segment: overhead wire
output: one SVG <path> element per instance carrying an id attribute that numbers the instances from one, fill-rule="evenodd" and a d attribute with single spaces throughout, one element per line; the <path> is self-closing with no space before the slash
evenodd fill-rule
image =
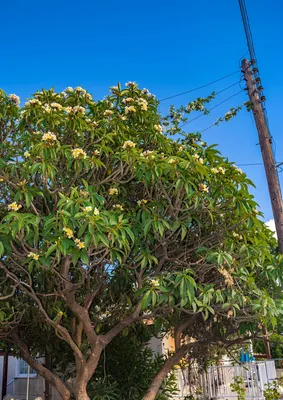
<path id="1" fill-rule="evenodd" d="M 207 110 L 209 112 L 213 110 L 229 100 L 234 97 L 238 95 L 245 90 L 243 89 L 241 89 L 241 90 L 225 99 L 219 103 L 212 107 Z M 202 112 L 201 114 L 190 120 L 181 125 L 180 128 L 181 128 L 198 119 L 204 115 L 206 114 L 206 112 Z M 219 92 L 218 93 L 218 94 L 228 89 L 229 88 L 227 88 L 223 90 Z M 205 129 L 205 130 L 209 129 L 209 127 Z M 229 87 L 236 85 L 234 84 Z M 200 132 L 202 133 L 204 130 Z M 235 83 L 238 84 L 239 82 Z M 211 125 L 212 126 L 216 124 Z"/>
<path id="2" fill-rule="evenodd" d="M 247 41 L 248 48 L 251 60 L 258 65 L 257 59 L 255 51 L 252 33 L 249 20 L 249 16 L 247 10 L 245 0 L 238 0 L 241 12 L 244 27 Z M 274 138 L 270 130 L 265 100 L 263 96 L 263 88 L 260 89 L 262 90 L 257 92 L 262 99 L 261 106 L 264 116 L 265 123 L 267 127 L 268 133 L 271 140 L 271 147 L 274 160 L 276 166 L 276 143 Z M 260 78 L 259 73 L 258 67 L 256 70 L 253 70 L 254 77 L 255 79 Z M 277 173 L 278 175 L 278 168 Z"/>
<path id="3" fill-rule="evenodd" d="M 225 79 L 229 77 L 239 73 L 239 70 L 236 71 L 231 73 L 220 78 L 203 85 L 200 86 L 183 92 L 175 94 L 176 95 L 169 96 L 160 100 L 159 102 L 161 102 L 174 98 L 196 91 L 209 86 L 220 81 Z"/>

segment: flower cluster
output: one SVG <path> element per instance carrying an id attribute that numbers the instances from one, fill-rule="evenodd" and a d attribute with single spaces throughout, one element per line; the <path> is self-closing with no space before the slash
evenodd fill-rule
<path id="1" fill-rule="evenodd" d="M 99 125 L 98 122 L 94 121 L 92 121 L 89 117 L 88 119 L 87 117 L 86 122 L 90 124 L 94 127 L 97 127 Z"/>
<path id="2" fill-rule="evenodd" d="M 198 187 L 200 191 L 208 193 L 209 191 L 209 189 L 207 185 L 202 183 L 201 182 L 198 186 Z"/>
<path id="3" fill-rule="evenodd" d="M 105 116 L 112 116 L 114 112 L 111 110 L 105 110 L 103 114 Z"/>
<path id="4" fill-rule="evenodd" d="M 219 173 L 224 175 L 226 171 L 226 169 L 222 167 L 215 168 L 215 167 L 211 169 L 211 172 L 215 174 L 218 174 Z"/>
<path id="5" fill-rule="evenodd" d="M 130 103 L 134 101 L 134 99 L 130 97 L 126 98 L 125 97 L 122 101 L 123 105 L 124 104 Z"/>
<path id="6" fill-rule="evenodd" d="M 233 165 L 233 167 L 238 173 L 243 174 L 243 171 L 235 165 Z"/>
<path id="7" fill-rule="evenodd" d="M 142 200 L 137 201 L 137 203 L 139 206 L 144 205 L 148 203 L 148 200 L 144 199 L 140 199 Z"/>
<path id="8" fill-rule="evenodd" d="M 232 236 L 235 238 L 239 238 L 237 239 L 242 240 L 243 238 L 244 237 L 236 232 L 232 232 Z"/>
<path id="9" fill-rule="evenodd" d="M 160 284 L 158 280 L 156 279 L 151 279 L 151 285 L 154 287 L 159 287 Z"/>
<path id="10" fill-rule="evenodd" d="M 109 189 L 109 194 L 112 195 L 118 195 L 118 189 L 113 187 Z"/>
<path id="11" fill-rule="evenodd" d="M 81 106 L 77 106 L 73 107 L 72 111 L 74 114 L 79 113 L 80 113 L 84 114 L 85 112 L 85 108 Z"/>
<path id="12" fill-rule="evenodd" d="M 141 98 L 139 98 L 137 102 L 138 105 L 140 106 L 141 110 L 146 111 L 148 108 L 148 103 L 145 99 Z"/>
<path id="13" fill-rule="evenodd" d="M 50 144 L 56 142 L 57 138 L 55 134 L 50 132 L 48 132 L 44 134 L 42 138 L 42 140 Z"/>
<path id="14" fill-rule="evenodd" d="M 194 160 L 199 162 L 199 163 L 203 164 L 204 162 L 203 158 L 200 157 L 200 155 L 196 154 L 193 155 Z"/>
<path id="15" fill-rule="evenodd" d="M 8 210 L 13 211 L 17 211 L 21 209 L 22 207 L 21 205 L 16 203 L 17 202 L 14 202 L 8 205 Z"/>
<path id="16" fill-rule="evenodd" d="M 113 209 L 117 210 L 122 211 L 124 210 L 123 206 L 120 204 L 115 204 L 114 206 L 113 204 Z"/>
<path id="17" fill-rule="evenodd" d="M 98 150 L 94 150 L 93 153 L 94 156 L 99 156 L 100 155 L 100 151 Z"/>
<path id="18" fill-rule="evenodd" d="M 119 88 L 117 87 L 119 86 L 111 86 L 110 88 L 110 92 L 115 93 L 113 92 L 117 92 Z"/>
<path id="19" fill-rule="evenodd" d="M 72 150 L 72 155 L 75 159 L 80 158 L 84 158 L 84 160 L 87 156 L 84 150 L 80 148 L 76 148 Z"/>
<path id="20" fill-rule="evenodd" d="M 10 101 L 16 105 L 18 106 L 20 103 L 20 97 L 15 94 L 10 94 L 9 97 Z"/>
<path id="21" fill-rule="evenodd" d="M 226 285 L 230 287 L 234 285 L 234 281 L 231 275 L 226 269 L 222 267 L 222 268 L 219 269 L 220 274 L 224 277 L 224 281 Z M 232 268 L 231 272 L 235 271 Z"/>
<path id="22" fill-rule="evenodd" d="M 147 150 L 145 152 L 144 150 L 141 154 L 141 157 L 143 157 L 147 158 L 151 156 L 152 156 L 153 152 L 154 151 Z"/>
<path id="23" fill-rule="evenodd" d="M 84 206 L 84 211 L 87 212 L 93 211 L 92 210 L 92 206 L 86 206 L 85 208 Z"/>
<path id="24" fill-rule="evenodd" d="M 168 160 L 168 163 L 174 165 L 178 164 L 178 159 L 174 159 L 172 158 Z"/>
<path id="25" fill-rule="evenodd" d="M 51 107 L 57 110 L 62 110 L 63 108 L 63 106 L 61 104 L 54 102 L 50 104 Z"/>
<path id="26" fill-rule="evenodd" d="M 86 90 L 79 86 L 75 88 L 75 90 L 77 93 L 86 94 Z"/>
<path id="27" fill-rule="evenodd" d="M 72 113 L 73 114 L 82 113 L 80 114 L 85 114 L 85 108 L 81 106 L 74 106 L 73 108 L 69 106 L 67 107 L 64 108 L 64 109 L 68 114 Z"/>
<path id="28" fill-rule="evenodd" d="M 27 256 L 35 260 L 36 262 L 39 258 L 39 255 L 33 252 L 30 252 Z"/>
<path id="29" fill-rule="evenodd" d="M 136 112 L 136 108 L 133 106 L 126 106 L 125 109 L 125 113 L 127 114 L 131 112 L 135 113 Z"/>
<path id="30" fill-rule="evenodd" d="M 69 239 L 73 238 L 74 234 L 72 229 L 64 227 L 63 230 L 63 231 Z"/>
<path id="31" fill-rule="evenodd" d="M 156 125 L 158 124 L 154 125 L 155 130 L 160 133 L 162 133 L 163 129 L 161 125 L 160 124 Z"/>
<path id="32" fill-rule="evenodd" d="M 80 194 L 83 198 L 87 198 L 89 194 L 87 191 L 81 190 L 80 189 Z"/>
<path id="33" fill-rule="evenodd" d="M 24 157 L 27 158 L 29 158 L 31 156 L 29 152 L 27 151 L 24 152 Z"/>
<path id="34" fill-rule="evenodd" d="M 150 93 L 148 89 L 144 88 L 144 90 L 143 88 L 141 92 L 146 95 L 146 96 L 151 97 L 152 94 Z"/>
<path id="35" fill-rule="evenodd" d="M 132 87 L 137 86 L 136 82 L 132 81 L 128 81 L 125 85 L 127 87 Z"/>
<path id="36" fill-rule="evenodd" d="M 85 243 L 81 241 L 79 240 L 81 239 L 75 239 L 74 241 L 76 245 L 78 248 L 78 249 L 82 249 L 85 248 Z"/>
<path id="37" fill-rule="evenodd" d="M 118 118 L 122 121 L 128 120 L 126 119 L 128 118 L 124 115 L 118 114 Z"/>
<path id="38" fill-rule="evenodd" d="M 51 108 L 49 104 L 44 104 L 43 109 L 44 107 L 44 110 L 48 113 L 50 113 L 52 109 Z"/>
<path id="39" fill-rule="evenodd" d="M 132 141 L 128 140 L 129 141 L 125 141 L 122 147 L 124 148 L 122 149 L 128 149 L 135 148 L 136 145 L 137 144 Z"/>
<path id="40" fill-rule="evenodd" d="M 25 103 L 25 107 L 26 106 L 41 105 L 42 104 L 41 101 L 40 101 L 37 99 L 32 99 L 28 101 Z"/>

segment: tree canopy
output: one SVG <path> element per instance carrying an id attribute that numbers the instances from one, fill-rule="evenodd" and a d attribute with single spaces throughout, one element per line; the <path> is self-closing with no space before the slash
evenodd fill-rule
<path id="1" fill-rule="evenodd" d="M 158 111 L 158 100 L 145 89 L 140 90 L 135 82 L 128 82 L 125 88 L 112 87 L 110 95 L 100 101 L 94 101 L 89 93 L 80 87 L 57 93 L 52 89 L 39 91 L 20 109 L 17 95 L 0 94 L 0 296 L 0 333 L 3 341 L 16 347 L 27 362 L 56 388 L 65 400 L 73 394 L 79 399 L 88 399 L 87 384 L 94 375 L 103 350 L 121 332 L 125 333 L 130 326 L 153 321 L 157 330 L 174 335 L 176 351 L 169 356 L 149 386 L 145 400 L 155 399 L 162 382 L 172 367 L 185 357 L 195 357 L 213 343 L 227 347 L 260 333 L 261 325 L 275 324 L 279 312 L 282 259 L 273 252 L 277 243 L 262 221 L 249 187 L 252 183 L 243 172 L 221 155 L 214 145 L 209 146 L 196 134 L 186 134 L 181 128 L 190 113 L 205 110 L 205 105 L 213 96 L 198 99 L 177 110 L 172 106 L 169 115 L 163 118 Z M 76 367 L 73 385 L 68 385 L 47 367 L 38 364 L 34 354 L 51 344 L 44 339 L 55 334 L 73 353 Z M 225 119 L 236 113 L 235 108 Z"/>

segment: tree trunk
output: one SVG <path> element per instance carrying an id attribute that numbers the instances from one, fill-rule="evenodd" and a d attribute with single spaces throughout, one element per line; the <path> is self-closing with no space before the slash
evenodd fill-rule
<path id="1" fill-rule="evenodd" d="M 77 373 L 75 381 L 75 387 L 74 389 L 76 400 L 90 400 L 87 391 L 87 387 L 88 383 L 94 374 L 98 364 L 103 348 L 100 344 L 97 344 L 95 349 L 92 350 L 88 357 L 88 359 L 86 362 L 82 362 L 78 357 L 76 360 L 76 371 Z"/>
<path id="2" fill-rule="evenodd" d="M 79 384 L 76 384 L 75 393 L 76 400 L 90 400 L 90 399 L 87 393 L 87 382 L 83 380 L 82 380 L 77 383 Z"/>
<path id="3" fill-rule="evenodd" d="M 187 350 L 187 346 L 182 346 L 175 354 L 167 359 L 163 366 L 154 378 L 148 390 L 143 399 L 144 400 L 155 400 L 156 397 L 164 380 L 170 371 L 173 367 L 173 366 L 177 364 L 185 354 Z"/>

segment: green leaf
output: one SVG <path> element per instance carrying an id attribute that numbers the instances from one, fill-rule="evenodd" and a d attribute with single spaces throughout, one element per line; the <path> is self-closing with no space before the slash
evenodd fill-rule
<path id="1" fill-rule="evenodd" d="M 143 310 L 147 308 L 151 301 L 152 294 L 151 290 L 148 290 L 143 297 L 141 305 L 141 309 Z"/>
<path id="2" fill-rule="evenodd" d="M 30 207 L 32 201 L 32 197 L 30 193 L 28 192 L 25 193 L 25 198 L 26 206 L 29 207 Z"/>
<path id="3" fill-rule="evenodd" d="M 152 220 L 150 219 L 145 223 L 144 228 L 143 232 L 144 230 L 144 235 L 147 236 L 150 230 L 152 224 Z"/>
<path id="4" fill-rule="evenodd" d="M 88 226 L 88 222 L 85 222 L 79 229 L 77 236 L 79 238 L 81 238 Z"/>
<path id="5" fill-rule="evenodd" d="M 222 254 L 219 253 L 217 258 L 217 262 L 219 266 L 220 265 L 222 264 L 224 259 L 223 258 Z"/>
<path id="6" fill-rule="evenodd" d="M 57 248 L 57 244 L 54 244 L 50 246 L 45 254 L 45 256 L 46 258 L 52 254 L 56 249 Z"/>
<path id="7" fill-rule="evenodd" d="M 3 256 L 5 251 L 4 246 L 2 242 L 0 242 L 0 257 L 2 257 Z"/>
<path id="8" fill-rule="evenodd" d="M 80 256 L 80 257 L 82 261 L 85 265 L 89 265 L 89 259 L 85 251 L 82 251 L 81 255 Z"/>

